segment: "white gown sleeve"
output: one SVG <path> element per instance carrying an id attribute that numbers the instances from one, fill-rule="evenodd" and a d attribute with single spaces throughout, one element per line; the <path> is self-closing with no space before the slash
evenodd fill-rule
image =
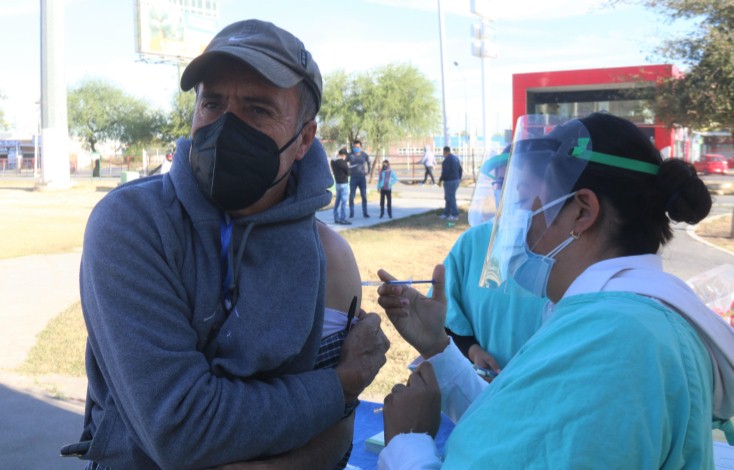
<path id="1" fill-rule="evenodd" d="M 434 441 L 428 434 L 410 433 L 396 435 L 380 453 L 378 459 L 378 470 L 425 470 L 440 469 L 442 462 L 438 450 Z"/>
<path id="2" fill-rule="evenodd" d="M 449 346 L 441 353 L 428 359 L 434 368 L 441 392 L 442 400 L 442 410 L 452 421 L 456 422 L 476 398 L 489 384 L 478 377 L 471 364 L 461 353 L 451 339 Z M 396 435 L 381 452 L 378 459 L 378 470 L 420 470 L 437 469 L 441 467 L 442 461 L 434 440 L 428 434 L 410 433 Z"/>
<path id="3" fill-rule="evenodd" d="M 428 359 L 434 369 L 440 387 L 442 402 L 442 410 L 453 422 L 457 422 L 471 404 L 485 389 L 489 384 L 478 376 L 468 359 L 464 357 L 451 339 L 450 344 L 443 352 Z"/>

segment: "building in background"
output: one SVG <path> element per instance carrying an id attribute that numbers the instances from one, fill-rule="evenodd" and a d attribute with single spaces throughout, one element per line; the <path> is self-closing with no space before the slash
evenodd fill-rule
<path id="1" fill-rule="evenodd" d="M 674 66 L 669 64 L 621 67 L 513 74 L 513 123 L 523 114 L 540 114 L 555 115 L 565 118 L 576 118 L 585 116 L 593 112 L 606 111 L 634 122 L 651 140 L 665 157 L 673 157 L 691 160 L 690 147 L 691 142 L 689 130 L 685 128 L 669 128 L 656 119 L 654 113 L 646 104 L 647 99 L 651 97 L 656 83 L 666 79 L 682 76 L 681 72 Z"/>
<path id="2" fill-rule="evenodd" d="M 15 173 L 19 173 L 23 170 L 29 170 L 32 172 L 37 167 L 34 160 L 37 156 L 40 162 L 42 147 L 40 144 L 41 139 L 36 135 L 29 139 L 6 139 L 0 140 L 0 174 L 5 174 L 6 170 Z"/>

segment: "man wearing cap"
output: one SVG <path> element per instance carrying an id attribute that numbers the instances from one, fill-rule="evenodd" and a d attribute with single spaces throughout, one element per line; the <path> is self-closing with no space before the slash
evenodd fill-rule
<path id="1" fill-rule="evenodd" d="M 225 27 L 181 75 L 182 90 L 195 89 L 197 95 L 190 139 L 179 139 L 170 173 L 125 184 L 108 194 L 93 210 L 86 229 L 80 277 L 81 299 L 88 335 L 86 358 L 88 394 L 81 442 L 61 451 L 90 461 L 88 468 L 202 468 L 279 456 L 297 468 L 326 468 L 335 465 L 350 446 L 353 420 L 341 420 L 384 363 L 388 345 L 376 314 L 362 314 L 345 339 L 337 368 L 314 370 L 322 330 L 325 299 L 325 257 L 314 214 L 329 202 L 332 180 L 324 151 L 314 136 L 322 88 L 321 75 L 309 52 L 296 37 L 270 23 L 248 19 Z"/>

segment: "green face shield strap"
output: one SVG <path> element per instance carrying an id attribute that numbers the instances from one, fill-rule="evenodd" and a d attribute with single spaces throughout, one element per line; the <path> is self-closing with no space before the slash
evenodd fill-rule
<path id="1" fill-rule="evenodd" d="M 608 154 L 585 150 L 588 143 L 588 139 L 584 138 L 580 138 L 578 144 L 573 150 L 572 156 L 592 162 L 634 171 L 656 175 L 659 170 L 659 166 L 654 164 Z"/>
<path id="2" fill-rule="evenodd" d="M 484 162 L 481 167 L 480 171 L 491 179 L 495 179 L 491 172 L 501 166 L 507 165 L 509 157 L 509 153 L 503 153 L 492 157 Z"/>

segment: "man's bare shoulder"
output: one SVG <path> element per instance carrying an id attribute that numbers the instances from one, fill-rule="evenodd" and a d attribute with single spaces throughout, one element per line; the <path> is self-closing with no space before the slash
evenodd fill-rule
<path id="1" fill-rule="evenodd" d="M 350 245 L 340 234 L 324 223 L 317 223 L 318 232 L 328 261 L 338 261 L 339 258 L 346 257 L 353 260 L 354 255 Z"/>

